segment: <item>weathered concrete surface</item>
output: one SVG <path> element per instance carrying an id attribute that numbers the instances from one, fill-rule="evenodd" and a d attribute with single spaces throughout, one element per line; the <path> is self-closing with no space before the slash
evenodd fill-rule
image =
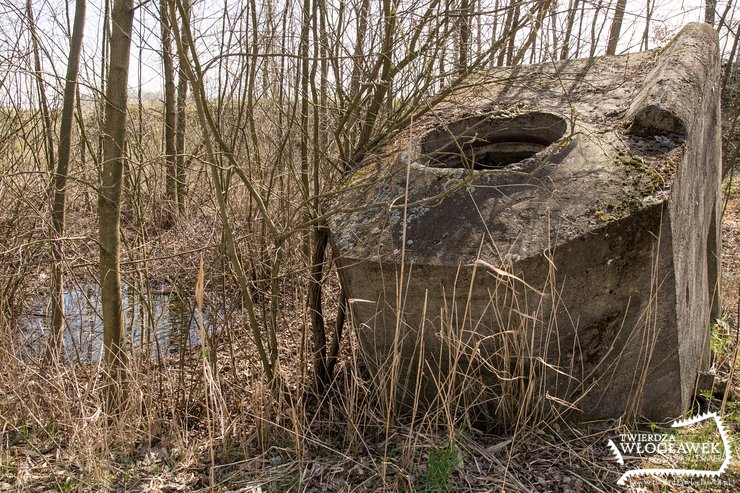
<path id="1" fill-rule="evenodd" d="M 466 405 L 480 405 L 495 414 L 530 390 L 516 385 L 525 382 L 551 405 L 559 399 L 588 415 L 642 414 L 658 420 L 675 416 L 687 409 L 693 394 L 698 371 L 707 365 L 710 312 L 718 277 L 720 175 L 719 60 L 716 33 L 706 25 L 690 24 L 665 48 L 644 53 L 502 69 L 483 74 L 471 89 L 459 93 L 389 142 L 383 154 L 370 159 L 344 183 L 338 203 L 346 212 L 335 215 L 330 224 L 341 279 L 351 301 L 351 312 L 373 372 L 397 368 L 397 400 L 407 403 L 417 397 L 428 407 L 439 403 L 440 392 L 461 392 Z M 439 382 L 454 372 L 467 374 L 477 385 L 450 379 L 448 388 Z"/>

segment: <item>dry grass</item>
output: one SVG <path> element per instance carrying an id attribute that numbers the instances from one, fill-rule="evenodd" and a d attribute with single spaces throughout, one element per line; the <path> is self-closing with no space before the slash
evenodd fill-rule
<path id="1" fill-rule="evenodd" d="M 0 181 L 0 400 L 0 491 L 211 491 L 231 492 L 326 491 L 551 491 L 555 492 L 622 491 L 615 485 L 621 471 L 611 460 L 606 440 L 635 426 L 622 420 L 577 423 L 565 412 L 568 402 L 545 409 L 540 377 L 552 370 L 524 356 L 535 353 L 528 318 L 516 319 L 492 346 L 493 359 L 468 359 L 481 342 L 476 330 L 458 331 L 455 320 L 465 320 L 466 307 L 451 303 L 443 325 L 423 327 L 442 333 L 451 371 L 436 373 L 437 406 L 421 407 L 418 394 L 412 404 L 413 418 L 397 419 L 393 387 L 399 384 L 398 362 L 390 359 L 382 372 L 367 371 L 355 330 L 347 330 L 334 383 L 324 394 L 313 390 L 305 287 L 306 261 L 299 238 L 287 243 L 279 292 L 272 292 L 260 277 L 273 253 L 261 238 L 261 227 L 242 189 L 233 185 L 229 201 L 240 250 L 259 289 L 255 295 L 260 323 L 268 319 L 271 296 L 279 297 L 279 372 L 283 384 L 277 393 L 264 381 L 245 313 L 230 302 L 236 286 L 224 265 L 220 229 L 207 175 L 199 165 L 191 168 L 189 210 L 172 228 L 161 228 L 166 211 L 157 183 L 164 182 L 157 170 L 158 149 L 148 149 L 139 162 L 141 172 L 124 213 L 124 277 L 140 290 L 157 283 L 190 300 L 194 298 L 199 259 L 202 254 L 206 303 L 223 309 L 225 319 L 220 335 L 201 347 L 174 355 L 132 358 L 127 385 L 129 404 L 121 418 L 112 424 L 102 411 L 104 370 L 98 366 L 75 361 L 45 369 L 18 342 L 19 319 L 45 291 L 49 261 L 47 214 L 43 202 L 45 180 L 26 154 L 6 157 L 21 160 L 23 173 L 4 175 Z M 736 432 L 740 430 L 740 405 L 734 400 L 740 388 L 740 375 L 731 371 L 737 363 L 737 299 L 727 286 L 737 285 L 740 212 L 740 196 L 731 185 L 724 227 L 725 322 L 715 326 L 714 348 L 717 373 L 732 395 L 725 405 L 726 418 Z M 71 188 L 66 268 L 70 282 L 94 282 L 96 271 L 96 209 L 93 178 L 80 172 Z M 659 478 L 631 481 L 629 491 L 732 491 L 740 488 L 740 468 L 736 460 L 722 482 L 678 484 Z M 481 397 L 496 399 L 495 412 L 482 421 L 501 425 L 498 433 L 483 433 L 468 411 Z M 332 325 L 339 285 L 330 265 L 325 289 L 327 325 Z M 274 199 L 276 209 L 301 199 L 288 185 Z M 492 391 L 481 384 L 480 373 L 495 374 L 504 383 Z M 709 409 L 721 409 L 723 392 L 705 402 Z"/>
<path id="2" fill-rule="evenodd" d="M 480 396 L 480 383 L 469 364 L 457 369 L 456 378 L 438 376 L 442 413 L 417 408 L 416 420 L 390 419 L 391 394 L 377 393 L 389 383 L 374 381 L 365 368 L 353 330 L 348 332 L 334 385 L 324 394 L 317 395 L 310 384 L 311 368 L 307 361 L 303 293 L 298 289 L 284 292 L 285 315 L 280 332 L 280 373 L 285 384 L 277 395 L 265 384 L 243 316 L 238 312 L 216 343 L 217 365 L 211 367 L 200 350 L 186 353 L 184 361 L 173 358 L 158 362 L 134 357 L 128 380 L 129 404 L 122 419 L 112 425 L 103 413 L 102 367 L 72 364 L 45 370 L 14 345 L 13 325 L 4 323 L 0 355 L 0 438 L 0 491 L 210 491 L 211 472 L 216 491 L 563 491 L 615 491 L 620 469 L 610 460 L 606 440 L 632 427 L 621 420 L 573 423 L 565 414 L 538 412 L 538 390 L 531 379 L 500 375 L 518 385 L 500 390 L 511 398 L 496 418 L 506 421 L 508 433 L 493 434 L 477 431 L 466 420 L 467 401 L 460 396 Z M 629 491 L 730 491 L 739 485 L 737 462 L 722 481 L 677 486 L 664 478 L 631 481 Z M 197 271 L 193 254 L 180 257 L 166 256 L 167 268 L 152 260 L 152 270 L 189 273 L 191 278 L 181 289 L 192 294 Z M 726 374 L 736 358 L 732 320 L 717 330 L 725 346 L 718 373 Z M 192 229 L 185 223 L 166 233 L 181 242 L 208 245 L 208 228 Z M 526 344 L 514 333 L 499 346 L 501 358 L 519 361 Z M 449 329 L 448 350 L 454 360 L 475 345 L 475 340 L 452 337 L 458 332 Z M 225 289 L 206 275 L 206 294 L 214 303 L 219 289 Z M 740 415 L 732 400 L 727 415 L 736 431 Z M 205 272 L 213 273 L 219 265 L 206 261 Z M 336 279 L 332 277 L 326 289 L 336 293 Z M 523 377 L 542 369 L 520 369 Z M 714 398 L 708 405 L 717 408 L 721 402 Z M 734 395 L 739 378 L 731 385 Z M 737 195 L 730 200 L 737 207 Z M 392 367 L 385 376 L 392 379 Z"/>

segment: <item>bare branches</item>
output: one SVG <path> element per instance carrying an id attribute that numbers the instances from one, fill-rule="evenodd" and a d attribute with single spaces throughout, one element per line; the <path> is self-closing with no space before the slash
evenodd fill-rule
<path id="1" fill-rule="evenodd" d="M 72 143 L 73 118 L 75 109 L 75 100 L 77 93 L 77 82 L 84 29 L 86 5 L 86 0 L 76 0 L 75 14 L 67 67 L 58 149 L 59 160 L 53 178 L 52 226 L 56 240 L 52 245 L 52 257 L 51 302 L 52 306 L 51 329 L 51 340 L 47 357 L 54 360 L 60 357 L 63 342 L 62 338 L 64 326 L 64 290 L 63 271 L 64 251 L 61 239 L 64 235 L 65 231 L 66 190 Z"/>

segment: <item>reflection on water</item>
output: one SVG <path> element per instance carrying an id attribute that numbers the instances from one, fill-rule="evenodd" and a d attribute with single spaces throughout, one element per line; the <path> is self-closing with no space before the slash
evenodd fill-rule
<path id="1" fill-rule="evenodd" d="M 174 353 L 200 344 L 200 332 L 197 324 L 198 309 L 174 293 L 151 290 L 150 294 L 123 285 L 123 307 L 125 324 L 126 344 L 137 352 L 147 347 L 152 355 Z M 99 286 L 90 285 L 66 288 L 64 298 L 66 324 L 64 334 L 65 357 L 80 361 L 98 361 L 101 355 L 103 339 L 102 302 Z M 48 297 L 34 304 L 34 312 L 22 321 L 20 336 L 25 347 L 35 354 L 43 346 L 49 334 L 50 305 Z M 206 332 L 211 335 L 211 312 L 206 305 L 203 315 Z"/>

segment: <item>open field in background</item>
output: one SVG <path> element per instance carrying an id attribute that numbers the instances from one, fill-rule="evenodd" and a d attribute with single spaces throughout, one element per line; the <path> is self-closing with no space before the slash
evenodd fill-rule
<path id="1" fill-rule="evenodd" d="M 37 35 L 48 54 L 43 77 L 51 103 L 46 118 L 38 103 L 32 48 L 3 51 L 0 108 L 0 492 L 139 492 L 210 491 L 247 493 L 290 492 L 622 491 L 615 483 L 624 470 L 614 463 L 606 441 L 626 431 L 649 430 L 664 423 L 579 419 L 564 402 L 544 409 L 540 388 L 521 357 L 526 351 L 514 336 L 506 348 L 511 380 L 494 432 L 480 432 L 457 391 L 461 387 L 476 393 L 478 381 L 463 367 L 439 376 L 440 412 L 418 411 L 415 421 L 396 419 L 391 392 L 377 390 L 392 385 L 397 363 L 391 360 L 381 376 L 370 374 L 363 361 L 350 314 L 345 314 L 332 251 L 322 241 L 321 214 L 332 211 L 332 192 L 346 175 L 346 166 L 382 150 L 383 139 L 426 111 L 438 92 L 465 84 L 456 75 L 484 67 L 603 53 L 615 13 L 611 2 L 572 2 L 574 15 L 563 2 L 524 2 L 534 10 L 518 11 L 521 2 L 472 2 L 488 9 L 462 23 L 460 13 L 437 2 L 409 2 L 432 9 L 421 17 L 411 7 L 394 12 L 373 2 L 305 2 L 317 15 L 303 17 L 300 4 L 232 2 L 228 12 L 193 10 L 196 40 L 213 72 L 202 88 L 214 123 L 205 130 L 192 91 L 186 103 L 182 194 L 174 204 L 169 195 L 161 101 L 144 101 L 140 90 L 130 91 L 121 210 L 121 271 L 125 283 L 127 404 L 116 420 L 106 415 L 106 368 L 101 360 L 98 197 L 102 166 L 102 95 L 98 47 L 105 36 L 96 33 L 83 59 L 85 84 L 73 129 L 64 236 L 55 240 L 50 215 L 49 127 L 53 141 L 58 135 L 62 78 L 59 32 Z M 678 483 L 659 478 L 631 480 L 626 491 L 740 491 L 740 325 L 740 170 L 737 165 L 738 130 L 737 76 L 728 69 L 724 96 L 725 155 L 735 166 L 724 186 L 722 319 L 711 327 L 715 392 L 698 397 L 696 409 L 722 411 L 734 439 L 734 461 L 722 479 Z M 63 362 L 43 360 L 49 329 L 52 247 L 63 243 L 67 325 Z M 623 47 L 653 46 L 671 38 L 665 23 L 640 12 L 628 12 Z M 316 383 L 316 325 L 321 325 L 329 347 L 344 327 L 331 381 Z M 719 2 L 717 18 L 725 57 L 736 57 L 737 15 L 732 2 Z M 141 49 L 159 50 L 157 6 L 149 1 L 135 39 Z M 413 26 L 420 26 L 416 55 L 399 67 Z M 4 26 L 0 40 L 2 50 L 29 35 Z M 318 284 L 323 318 L 318 321 L 308 306 Z M 341 10 L 321 11 L 317 5 L 345 6 L 342 29 L 332 25 Z M 62 29 L 50 10 L 43 10 L 39 25 Z M 265 359 L 271 360 L 274 385 L 265 378 Z M 207 29 L 218 24 L 239 26 L 214 33 Z M 379 73 L 387 68 L 392 74 L 386 87 Z M 464 345 L 450 337 L 450 347 L 464 352 Z M 141 51 L 137 73 L 145 73 Z M 232 237 L 224 233 L 227 216 Z M 219 137 L 224 144 L 209 149 Z"/>

